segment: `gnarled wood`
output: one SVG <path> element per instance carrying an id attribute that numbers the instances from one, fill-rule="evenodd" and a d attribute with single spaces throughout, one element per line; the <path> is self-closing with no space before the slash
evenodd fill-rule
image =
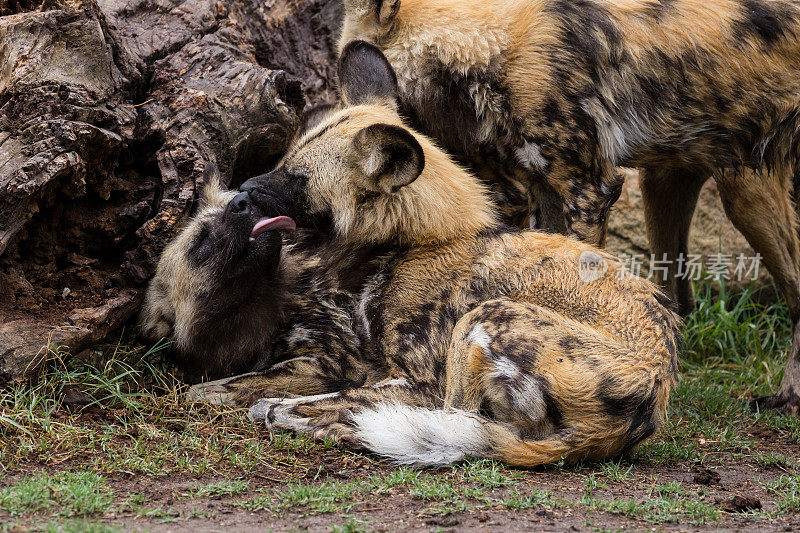
<path id="1" fill-rule="evenodd" d="M 56 342 L 74 352 L 100 340 L 135 315 L 142 287 L 153 271 L 158 254 L 188 216 L 202 184 L 202 169 L 212 161 L 233 181 L 266 169 L 280 156 L 307 101 L 331 100 L 330 69 L 335 64 L 334 33 L 341 15 L 339 3 L 322 0 L 236 0 L 223 3 L 209 0 L 65 0 L 29 3 L 22 1 L 0 4 L 0 50 L 0 381 L 34 369 L 49 341 Z"/>

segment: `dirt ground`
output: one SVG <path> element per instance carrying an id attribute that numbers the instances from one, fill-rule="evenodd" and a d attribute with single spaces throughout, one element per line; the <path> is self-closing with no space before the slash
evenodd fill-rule
<path id="1" fill-rule="evenodd" d="M 463 476 L 465 466 L 436 472 L 407 471 L 432 478 L 449 488 L 442 493 L 422 494 L 411 485 L 386 482 L 363 492 L 357 486 L 370 484 L 369 479 L 391 476 L 399 470 L 372 457 L 318 446 L 286 454 L 245 473 L 221 465 L 204 475 L 167 473 L 149 476 L 120 472 L 105 473 L 105 485 L 114 495 L 116 509 L 91 523 L 58 522 L 50 526 L 67 530 L 93 530 L 104 525 L 128 530 L 159 531 L 520 531 L 615 531 L 619 530 L 710 531 L 729 529 L 748 531 L 792 531 L 800 526 L 800 515 L 770 516 L 778 511 L 774 496 L 763 485 L 792 472 L 794 465 L 779 462 L 766 465 L 753 459 L 751 455 L 800 458 L 800 444 L 769 429 L 757 425 L 740 430 L 752 440 L 750 458 L 740 453 L 714 453 L 712 443 L 698 442 L 702 459 L 654 465 L 647 448 L 618 463 L 572 467 L 550 467 L 527 471 L 509 470 L 492 463 L 476 463 L 478 475 Z M 683 510 L 683 502 L 654 515 L 632 510 L 630 515 L 604 509 L 602 502 L 630 501 L 647 504 L 666 486 L 678 486 L 687 499 L 703 502 L 720 511 L 716 519 L 703 523 L 708 517 Z M 6 472 L 0 486 L 12 487 L 30 473 L 80 470 L 91 458 L 70 455 L 62 462 L 24 462 Z M 305 503 L 295 498 L 290 506 L 282 509 L 279 497 L 260 501 L 264 495 L 282 494 L 297 486 L 344 487 L 329 502 L 324 494 L 306 496 Z M 99 425 L 112 414 L 94 409 L 77 416 L 66 411 L 52 420 L 78 425 Z M 11 530 L 37 529 L 51 517 L 40 513 L 20 520 L 0 510 L 0 521 Z M 139 436 L 133 427 L 126 435 L 115 436 L 123 450 Z M 135 493 L 143 508 L 124 503 Z M 531 494 L 538 495 L 531 502 L 524 499 Z M 235 487 L 228 486 L 229 480 L 238 480 Z M 708 445 L 710 453 L 701 452 Z"/>

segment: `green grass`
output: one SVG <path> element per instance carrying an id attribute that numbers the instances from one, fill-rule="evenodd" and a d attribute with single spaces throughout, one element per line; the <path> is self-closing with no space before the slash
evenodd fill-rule
<path id="1" fill-rule="evenodd" d="M 518 510 L 542 507 L 543 506 L 552 505 L 553 501 L 552 491 L 538 489 L 528 490 L 523 494 L 518 489 L 513 489 L 506 498 L 502 499 L 502 505 L 511 510 Z"/>
<path id="2" fill-rule="evenodd" d="M 791 467 L 795 462 L 789 457 L 783 454 L 777 453 L 773 451 L 766 452 L 754 451 L 751 456 L 756 462 L 766 467 Z"/>
<path id="3" fill-rule="evenodd" d="M 671 497 L 657 496 L 640 501 L 630 498 L 607 501 L 596 500 L 595 508 L 611 513 L 639 519 L 653 524 L 674 523 L 686 523 L 694 525 L 700 525 L 715 521 L 721 512 L 714 507 L 693 497 Z"/>
<path id="4" fill-rule="evenodd" d="M 626 464 L 621 460 L 614 460 L 605 462 L 601 466 L 602 473 L 609 481 L 617 483 L 624 483 L 629 480 L 631 471 L 633 470 L 633 464 Z"/>
<path id="5" fill-rule="evenodd" d="M 62 472 L 53 475 L 43 472 L 31 476 L 27 476 L 16 483 L 0 490 L 0 507 L 12 516 L 42 512 L 50 514 L 57 514 L 67 517 L 99 515 L 112 510 L 114 498 L 113 492 L 106 485 L 103 477 L 91 472 Z"/>
<path id="6" fill-rule="evenodd" d="M 800 474 L 795 474 L 788 476 L 781 476 L 777 481 L 764 483 L 766 489 L 775 495 L 776 499 L 778 513 L 793 512 L 791 513 L 800 512 Z"/>
<path id="7" fill-rule="evenodd" d="M 519 474 L 494 461 L 481 460 L 466 462 L 439 474 L 434 474 L 409 468 L 399 468 L 385 475 L 373 475 L 363 480 L 351 482 L 338 482 L 326 481 L 318 483 L 291 484 L 283 490 L 262 492 L 250 498 L 236 501 L 236 506 L 252 511 L 268 511 L 278 514 L 281 510 L 298 509 L 320 513 L 338 513 L 351 511 L 354 507 L 366 504 L 372 495 L 378 495 L 401 491 L 422 502 L 442 504 L 429 509 L 436 514 L 447 514 L 466 509 L 468 501 L 489 501 L 484 490 L 512 486 L 518 482 Z"/>
<path id="8" fill-rule="evenodd" d="M 199 485 L 191 490 L 192 495 L 200 497 L 209 496 L 233 496 L 241 494 L 247 490 L 250 484 L 247 480 L 223 480 L 218 482 L 205 485 Z"/>
<path id="9" fill-rule="evenodd" d="M 343 524 L 339 525 L 334 525 L 330 526 L 331 533 L 367 533 L 369 530 L 364 522 L 352 518 Z"/>
<path id="10" fill-rule="evenodd" d="M 110 346 L 99 358 L 104 363 L 93 365 L 73 359 L 65 363 L 58 352 L 51 353 L 48 367 L 36 378 L 0 391 L 0 415 L 14 424 L 0 423 L 0 445 L 0 473 L 24 464 L 58 465 L 67 457 L 79 459 L 83 469 L 101 474 L 114 472 L 148 476 L 171 474 L 192 474 L 200 476 L 226 471 L 247 475 L 272 462 L 281 461 L 289 469 L 308 469 L 311 465 L 301 457 L 314 450 L 331 450 L 332 443 L 318 443 L 307 437 L 296 437 L 284 434 L 272 436 L 249 422 L 239 409 L 200 405 L 186 405 L 181 398 L 186 388 L 177 378 L 173 368 L 161 358 L 162 344 L 150 349 Z M 85 394 L 89 400 L 89 405 L 68 410 L 62 404 L 61 399 L 67 387 Z"/>
<path id="11" fill-rule="evenodd" d="M 686 490 L 680 482 L 672 482 L 654 486 L 647 496 L 639 500 L 632 498 L 602 498 L 596 493 L 606 488 L 605 484 L 597 481 L 596 475 L 586 476 L 583 495 L 580 500 L 581 505 L 594 509 L 638 519 L 655 524 L 678 522 L 699 525 L 716 520 L 719 515 L 719 510 L 700 499 L 697 491 L 693 494 Z"/>

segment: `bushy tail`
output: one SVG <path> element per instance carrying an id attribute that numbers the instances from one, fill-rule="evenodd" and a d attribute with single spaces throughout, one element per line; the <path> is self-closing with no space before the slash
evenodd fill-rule
<path id="1" fill-rule="evenodd" d="M 469 457 L 499 459 L 511 465 L 528 467 L 557 462 L 563 457 L 579 456 L 586 457 L 594 455 L 583 446 L 576 447 L 556 437 L 538 441 L 522 441 L 504 427 L 480 416 L 453 409 L 428 409 L 397 403 L 381 403 L 372 408 L 361 410 L 352 416 L 357 429 L 357 435 L 368 449 L 397 463 L 426 467 L 444 466 Z"/>

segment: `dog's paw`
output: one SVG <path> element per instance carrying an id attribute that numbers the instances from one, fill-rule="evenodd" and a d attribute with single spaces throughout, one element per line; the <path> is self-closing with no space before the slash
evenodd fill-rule
<path id="1" fill-rule="evenodd" d="M 240 392 L 238 388 L 230 384 L 231 379 L 220 380 L 202 383 L 192 386 L 187 392 L 185 397 L 187 402 L 194 403 L 206 403 L 216 405 L 235 406 L 240 404 L 237 400 Z"/>
<path id="2" fill-rule="evenodd" d="M 296 400 L 287 400 L 275 398 L 267 398 L 257 401 L 250 409 L 248 415 L 251 420 L 259 422 L 263 421 L 270 431 L 279 430 L 289 430 L 301 433 L 307 432 L 311 429 L 308 423 L 309 419 L 293 412 L 298 403 Z"/>

